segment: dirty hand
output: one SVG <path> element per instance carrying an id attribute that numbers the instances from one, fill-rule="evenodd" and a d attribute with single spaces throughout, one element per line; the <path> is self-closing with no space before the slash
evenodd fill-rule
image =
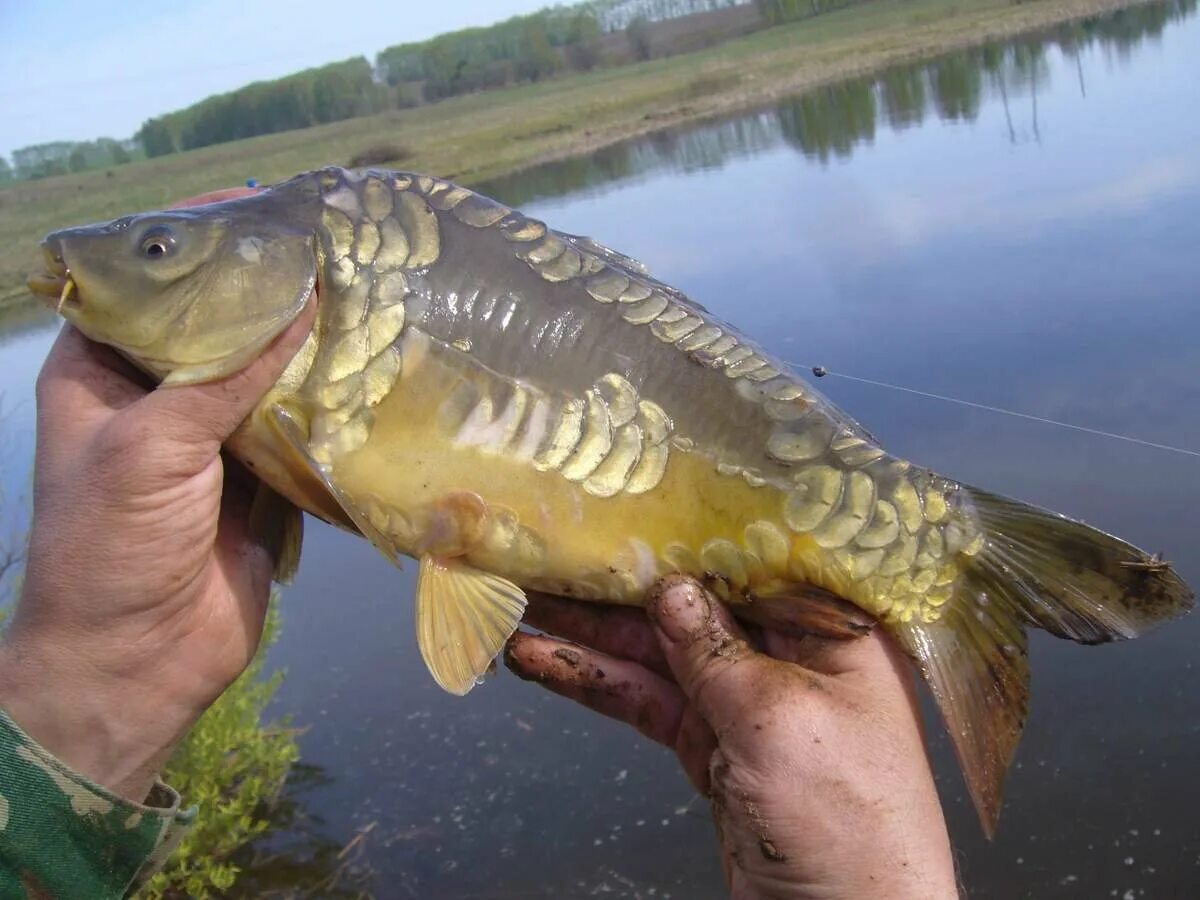
<path id="1" fill-rule="evenodd" d="M 603 608 L 550 598 L 532 598 L 527 622 L 575 642 L 517 632 L 510 641 L 505 658 L 510 669 L 588 707 L 629 724 L 675 752 L 696 789 L 710 798 L 730 893 L 737 898 L 952 898 L 958 896 L 950 845 L 922 742 L 918 708 L 907 666 L 879 632 L 851 641 L 791 638 L 764 630 L 762 652 L 756 651 L 725 608 L 695 582 L 672 575 L 651 594 L 648 618 L 638 610 Z"/>
<path id="2" fill-rule="evenodd" d="M 178 739 L 250 662 L 260 639 L 270 588 L 273 561 L 249 534 L 248 513 L 254 482 L 227 469 L 220 454 L 221 445 L 279 376 L 310 330 L 316 305 L 311 299 L 305 312 L 260 358 L 238 374 L 216 382 L 147 391 L 136 374 L 113 350 L 92 343 L 68 325 L 60 334 L 39 376 L 33 520 L 22 596 L 0 648 L 0 705 L 22 728 L 70 767 L 127 799 L 142 801 Z"/>

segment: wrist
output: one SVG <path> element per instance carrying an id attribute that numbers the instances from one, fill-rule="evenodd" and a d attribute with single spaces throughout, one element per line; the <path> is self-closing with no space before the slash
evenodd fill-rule
<path id="1" fill-rule="evenodd" d="M 0 705 L 20 728 L 66 766 L 91 781 L 131 801 L 142 802 L 149 793 L 158 773 L 195 717 L 187 710 L 168 703 L 154 702 L 143 683 L 98 671 L 66 648 L 20 635 L 7 635 L 0 645 Z"/>
<path id="2" fill-rule="evenodd" d="M 712 807 L 726 851 L 737 861 L 732 875 L 735 898 L 779 897 L 778 884 L 789 883 L 796 888 L 788 897 L 846 900 L 862 897 L 887 897 L 893 900 L 953 900 L 959 896 L 951 847 L 931 779 L 919 769 L 880 779 L 878 770 L 888 770 L 886 762 L 871 772 L 782 767 L 777 777 L 749 776 L 745 769 L 713 767 Z"/>

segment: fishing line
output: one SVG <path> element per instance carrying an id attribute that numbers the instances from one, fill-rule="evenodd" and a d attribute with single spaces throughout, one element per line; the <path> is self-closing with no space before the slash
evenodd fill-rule
<path id="1" fill-rule="evenodd" d="M 1022 419 L 1152 448 L 1200 458 L 1200 451 L 1154 442 L 1127 435 L 1120 434 L 1012 410 L 863 377 L 832 371 L 822 366 L 810 366 L 789 362 L 794 368 L 807 370 L 818 378 L 830 376 L 892 390 Z"/>

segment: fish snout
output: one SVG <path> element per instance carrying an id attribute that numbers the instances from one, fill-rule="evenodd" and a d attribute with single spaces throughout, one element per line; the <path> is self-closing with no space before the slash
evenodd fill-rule
<path id="1" fill-rule="evenodd" d="M 43 254 L 43 260 L 46 266 L 47 272 L 57 277 L 67 277 L 67 268 L 63 253 L 61 237 L 57 234 L 50 234 L 40 243 Z"/>

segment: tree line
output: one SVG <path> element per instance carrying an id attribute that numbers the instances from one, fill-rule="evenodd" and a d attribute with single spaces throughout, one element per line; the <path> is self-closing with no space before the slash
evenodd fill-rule
<path id="1" fill-rule="evenodd" d="M 604 31 L 624 30 L 637 19 L 649 22 L 660 21 L 752 3 L 756 0 L 594 0 L 581 5 L 596 17 Z"/>
<path id="2" fill-rule="evenodd" d="M 635 58 L 649 56 L 651 16 L 671 17 L 753 2 L 767 22 L 810 15 L 856 0 L 598 0 L 511 18 L 488 27 L 464 29 L 424 41 L 388 47 L 377 55 L 374 67 L 362 56 L 210 97 L 191 107 L 147 120 L 133 139 L 43 143 L 14 151 L 12 165 L 0 156 L 0 183 L 117 165 L 142 156 L 156 156 L 257 135 L 305 127 L 488 88 L 549 78 L 566 71 L 583 71 L 612 61 L 604 56 L 615 40 L 609 26 L 623 22 L 625 52 Z M 871 90 L 864 83 L 848 84 L 794 101 L 782 117 L 790 141 L 805 151 L 821 158 L 846 152 L 855 141 L 873 133 L 876 102 L 894 124 L 921 119 L 928 98 L 932 98 L 940 115 L 971 119 L 977 111 L 984 81 L 1003 92 L 1039 78 L 1038 53 L 1031 54 L 1028 49 L 1002 52 L 993 47 L 950 55 L 930 66 L 891 71 Z M 1062 26 L 1032 42 L 1054 41 L 1069 55 L 1095 39 L 1121 47 L 1160 33 L 1167 23 L 1194 12 L 1199 0 L 1172 0 L 1168 3 L 1140 5 L 1109 15 Z"/>
<path id="3" fill-rule="evenodd" d="M 587 71 L 600 62 L 601 22 L 586 7 L 562 7 L 511 18 L 487 27 L 470 28 L 439 35 L 429 40 L 390 46 L 376 56 L 376 75 L 388 85 L 400 89 L 400 103 L 439 99 L 472 91 L 549 78 L 565 70 Z"/>
<path id="4" fill-rule="evenodd" d="M 146 120 L 136 137 L 151 157 L 264 134 L 307 127 L 377 112 L 385 106 L 385 95 L 374 79 L 372 69 L 365 56 L 302 71 L 279 79 L 254 83 L 228 93 L 213 96 L 185 109 Z"/>
<path id="5" fill-rule="evenodd" d="M 753 0 L 763 18 L 771 25 L 777 25 L 817 15 L 866 1 L 864 0 Z"/>
<path id="6" fill-rule="evenodd" d="M 92 169 L 121 165 L 144 156 L 140 143 L 134 139 L 120 141 L 112 138 L 102 137 L 92 141 L 75 142 L 71 141 L 56 141 L 27 146 L 13 151 L 11 165 L 5 157 L 0 156 L 0 184 L 16 180 L 30 180 Z"/>
<path id="7" fill-rule="evenodd" d="M 753 2 L 749 0 L 593 0 L 516 16 L 487 27 L 470 28 L 437 36 L 425 41 L 391 46 L 377 54 L 374 66 L 363 56 L 247 86 L 207 98 L 187 108 L 148 119 L 129 143 L 105 139 L 85 143 L 59 142 L 24 148 L 13 153 L 13 166 L 0 156 L 0 182 L 68 173 L 104 165 L 118 165 L 135 156 L 154 157 L 220 143 L 371 114 L 386 108 L 410 106 L 471 92 L 546 79 L 567 72 L 587 71 L 601 64 L 649 57 L 647 30 L 651 22 Z M 626 52 L 605 60 L 603 41 L 606 32 L 628 29 Z"/>

